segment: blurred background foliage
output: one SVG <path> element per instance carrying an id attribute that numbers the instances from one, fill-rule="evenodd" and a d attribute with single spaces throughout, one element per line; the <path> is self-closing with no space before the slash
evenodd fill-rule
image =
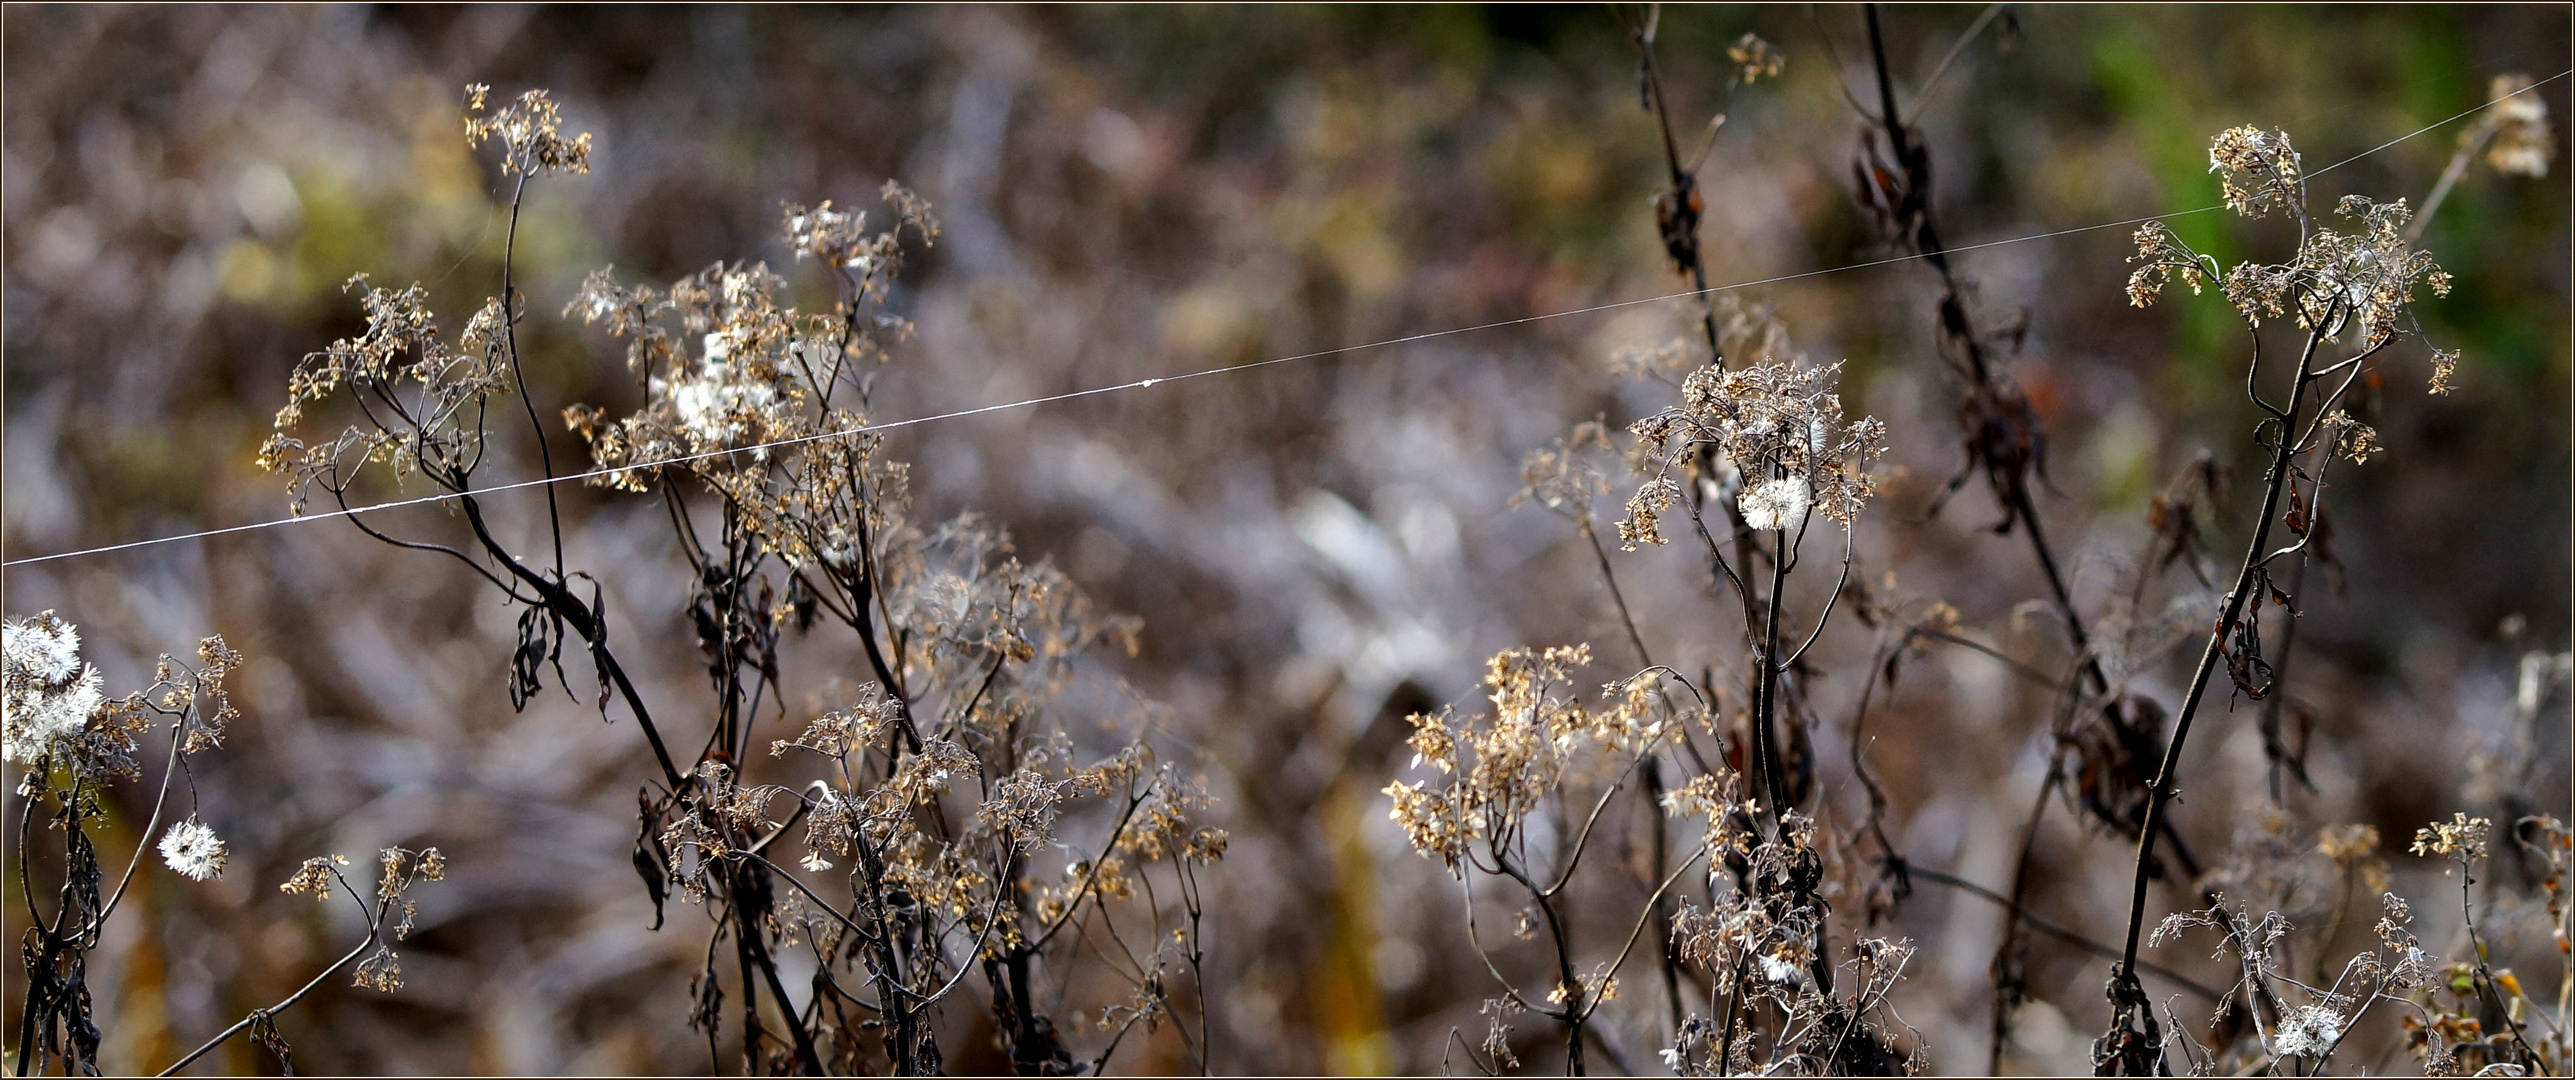
<path id="1" fill-rule="evenodd" d="M 614 349 L 553 317 L 591 268 L 664 281 L 723 259 L 789 261 L 775 225 L 781 202 L 869 205 L 887 177 L 927 195 L 948 227 L 895 297 L 921 328 L 881 384 L 877 417 L 893 419 L 1677 291 L 1648 206 L 1664 175 L 1622 24 L 1603 8 L 8 7 L 6 18 L 6 541 L 12 558 L 279 517 L 286 499 L 251 462 L 296 359 L 360 325 L 343 280 L 422 281 L 453 321 L 497 289 L 505 187 L 461 139 L 460 87 L 547 87 L 597 143 L 593 176 L 535 186 L 518 246 L 538 402 L 634 404 Z M 1497 328 L 901 431 L 926 518 L 981 512 L 1147 629 L 1118 678 L 1170 706 L 1165 732 L 1210 779 L 1235 844 L 1215 876 L 1210 988 L 1218 1071 L 1431 1071 L 1484 996 L 1444 874 L 1407 851 L 1382 801 L 1406 711 L 1473 699 L 1484 655 L 1511 644 L 1618 640 L 1587 549 L 1555 517 L 1507 506 L 1523 454 L 1595 415 L 1620 425 L 1660 403 L 1605 361 L 1688 332 L 1689 305 L 1671 302 Z M 507 709 L 511 614 L 446 564 L 377 546 L 335 521 L 9 569 L 8 611 L 58 610 L 81 626 L 115 693 L 148 679 L 149 657 L 219 631 L 247 656 L 240 726 L 194 780 L 235 861 L 208 886 L 152 874 L 92 973 L 111 1063 L 152 1068 L 299 982 L 353 932 L 342 914 L 273 889 L 308 855 L 436 843 L 456 868 L 428 891 L 400 993 L 329 988 L 280 1024 L 313 1072 L 693 1072 L 703 1053 L 684 1025 L 694 934 L 657 933 L 628 863 L 641 741 L 561 696 Z M 2523 650 L 2564 650 L 2568 633 L 2568 190 L 2563 163 L 2542 181 L 2471 170 L 2424 235 L 2461 288 L 2420 308 L 2432 339 L 2467 353 L 2455 396 L 2427 398 L 2419 347 L 2401 345 L 2367 406 L 2391 453 L 2335 476 L 2336 574 L 2307 595 L 2291 692 L 2315 724 L 2298 822 L 2368 821 L 2392 839 L 2469 801 L 2473 752 L 2504 736 Z M 2561 71 L 2570 48 L 2564 7 L 2026 7 L 1970 45 L 1918 109 L 1953 247 L 2215 204 L 2206 140 L 2236 123 L 2286 128 L 2318 168 L 2483 102 L 2490 75 Z M 2151 495 L 2204 449 L 2250 476 L 2239 330 L 2217 300 L 2126 306 L 2128 228 L 2109 228 L 1960 254 L 1983 322 L 2029 326 L 2014 369 L 2049 428 L 2049 522 L 2088 611 L 2128 589 Z M 1889 256 L 1849 187 L 1860 98 L 1875 99 L 1856 7 L 1669 8 L 1659 51 L 1684 143 L 1717 111 L 1703 238 L 1715 282 L 1773 278 Z M 1900 262 L 1756 288 L 1815 361 L 1846 360 L 1845 397 L 1893 425 L 1888 492 L 1859 534 L 1871 586 L 1955 605 L 1968 632 L 2021 656 L 2062 658 L 2026 548 L 1980 531 L 1996 512 L 1981 490 L 1923 516 L 1958 459 L 1952 389 L 1933 355 L 1933 274 Z M 2042 761 L 2046 698 L 1970 654 L 1938 654 L 1909 673 L 1868 745 L 1910 859 L 1999 887 Z M 687 701 L 695 662 L 658 506 L 567 487 L 574 563 L 601 573 L 627 638 L 662 659 L 659 698 Z M 1927 948 L 1897 1000 L 1945 1072 L 1981 1068 L 1996 910 L 1926 888 L 1895 919 Z M 2076 1068 L 2104 1013 L 2098 961 L 2041 940 L 2010 1068 Z M 2130 847 L 2053 816 L 2032 891 L 2048 917 L 2115 938 Z M 2179 822 L 2204 852 L 2223 853 L 2270 770 L 2240 708 L 2192 746 Z M 1654 648 L 1690 667 L 1726 650 L 1729 630 L 1683 551 L 1620 559 Z M 2421 200 L 2454 149 L 2456 124 L 2389 147 L 2318 181 L 2318 206 L 2345 192 Z M 1906 6 L 1886 12 L 1892 64 L 1910 93 L 1980 9 Z M 2221 259 L 2287 255 L 2278 225 L 2203 213 L 2175 228 Z M 1823 714 L 1846 717 L 1872 642 L 1846 621 L 1818 647 Z M 1750 30 L 1785 50 L 1784 76 L 1729 92 L 1725 47 Z M 2566 805 L 2564 699 L 2544 711 L 2535 807 Z M 1857 805 L 1838 730 L 1820 730 L 1827 802 Z M 1642 1064 L 1659 1036 L 1641 1006 L 1615 1037 Z M 1118 1066 L 1180 1068 L 1167 1031 Z M 500 424 L 507 468 L 533 475 L 525 431 Z M 243 1042 L 215 1059 L 226 1072 L 274 1068 Z M 452 527 L 432 508 L 392 516 L 417 534 Z M 2565 144 L 2566 81 L 2539 89 Z M 2217 518 L 2217 547 L 2239 544 L 2246 508 Z M 494 498 L 524 530 L 536 502 Z"/>

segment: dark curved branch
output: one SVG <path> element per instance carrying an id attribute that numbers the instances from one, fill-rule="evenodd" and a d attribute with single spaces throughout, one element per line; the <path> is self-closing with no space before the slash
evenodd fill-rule
<path id="1" fill-rule="evenodd" d="M 382 936 L 384 918 L 391 905 L 387 903 L 370 910 L 362 894 L 334 867 L 332 874 L 358 905 L 369 926 L 368 934 L 350 951 L 303 986 L 275 1005 L 252 1012 L 157 1074 L 163 1077 L 174 1075 L 262 1019 L 269 1018 L 292 1007 L 338 971 L 355 961 L 371 946 L 378 944 Z"/>
<path id="2" fill-rule="evenodd" d="M 534 606 L 539 603 L 538 599 L 521 594 L 511 585 L 462 551 L 437 543 L 404 540 L 378 530 L 363 521 L 358 511 L 352 510 L 346 500 L 344 485 L 325 484 L 347 519 L 362 532 L 379 542 L 399 548 L 443 554 L 453 557 L 517 602 Z"/>
<path id="3" fill-rule="evenodd" d="M 514 556 L 494 537 L 476 499 L 466 494 L 458 499 L 477 538 L 497 562 L 538 594 L 546 608 L 558 615 L 590 644 L 598 666 L 608 673 L 613 686 L 632 712 L 652 749 L 670 787 L 675 791 L 686 785 L 686 775 L 676 766 L 641 696 L 614 655 L 605 646 L 606 628 L 604 611 L 594 611 L 567 588 L 536 573 Z"/>
<path id="4" fill-rule="evenodd" d="M 1839 575 L 1823 612 L 1819 615 L 1811 633 L 1779 666 L 1783 670 L 1793 667 L 1808 649 L 1818 640 L 1848 581 L 1852 562 L 1853 529 L 1845 527 L 1846 545 Z"/>

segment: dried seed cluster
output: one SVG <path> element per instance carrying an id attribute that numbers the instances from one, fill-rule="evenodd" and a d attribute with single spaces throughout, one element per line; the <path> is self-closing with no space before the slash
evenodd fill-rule
<path id="1" fill-rule="evenodd" d="M 1629 501 L 1618 529 L 1624 550 L 1665 542 L 1659 517 L 1681 498 L 1681 485 L 1673 473 L 1705 445 L 1747 480 L 1737 497 L 1738 509 L 1750 528 L 1771 530 L 1802 529 L 1810 509 L 1848 529 L 1877 487 L 1868 465 L 1887 451 L 1885 424 L 1870 416 L 1846 422 L 1840 397 L 1832 388 L 1840 365 L 1819 367 L 1772 361 L 1739 368 L 1701 367 L 1684 381 L 1680 403 L 1630 425 L 1650 477 Z"/>

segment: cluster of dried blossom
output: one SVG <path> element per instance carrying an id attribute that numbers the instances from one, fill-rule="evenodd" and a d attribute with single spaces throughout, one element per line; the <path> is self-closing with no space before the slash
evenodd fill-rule
<path id="1" fill-rule="evenodd" d="M 1665 542 L 1659 518 L 1683 496 L 1675 468 L 1693 462 L 1701 447 L 1713 448 L 1722 489 L 1731 490 L 1746 527 L 1763 531 L 1803 529 L 1810 509 L 1848 529 L 1877 487 L 1867 464 L 1886 453 L 1886 427 L 1873 417 L 1845 421 L 1840 396 L 1832 389 L 1840 365 L 1818 367 L 1773 360 L 1731 370 L 1711 364 L 1691 373 L 1684 382 L 1679 403 L 1629 426 L 1652 476 L 1627 503 L 1627 516 L 1617 523 L 1624 550 Z"/>
<path id="2" fill-rule="evenodd" d="M 1084 655 L 1105 642 L 1135 649 L 1133 622 L 1101 613 L 1052 565 L 1020 561 L 1006 534 L 969 515 L 933 526 L 912 519 L 908 465 L 888 457 L 883 436 L 864 430 L 874 381 L 913 328 L 887 305 L 907 247 L 934 243 L 940 228 L 926 201 L 889 182 L 887 228 L 832 203 L 784 208 L 784 241 L 829 282 L 829 304 L 799 309 L 786 279 L 759 262 L 717 264 L 661 287 L 620 283 L 611 268 L 592 273 L 562 312 L 617 339 L 642 403 L 623 415 L 576 403 L 558 413 L 589 453 L 592 483 L 663 500 L 690 573 L 688 609 L 710 681 L 705 748 L 693 762 L 672 758 L 658 717 L 622 677 L 594 582 L 583 600 L 557 543 L 551 569 L 521 561 L 488 529 L 471 482 L 484 453 L 488 404 L 515 394 L 533 424 L 540 411 L 515 369 L 515 305 L 504 290 L 447 346 L 419 288 L 364 291 L 369 327 L 301 364 L 262 460 L 302 494 L 317 485 L 341 501 L 361 470 L 382 463 L 397 482 L 416 470 L 458 498 L 479 544 L 510 576 L 481 572 L 525 610 L 510 693 L 522 707 L 574 637 L 598 669 L 601 709 L 622 696 L 665 770 L 661 791 L 644 793 L 637 866 L 658 908 L 666 893 L 708 905 L 713 929 L 691 1019 L 715 1048 L 726 989 L 715 946 L 730 940 L 739 960 L 743 1068 L 940 1070 L 937 1016 L 970 975 L 981 972 L 1003 1049 L 1021 1068 L 1073 1068 L 1070 1047 L 1026 991 L 1034 966 L 1092 967 L 1057 933 L 1131 902 L 1154 927 L 1147 954 L 1126 956 L 1127 989 L 1095 1012 L 1112 1033 L 1180 1017 L 1171 991 L 1194 981 L 1200 960 L 1198 871 L 1224 854 L 1224 831 L 1204 825 L 1204 786 L 1148 747 L 1149 709 L 1114 749 L 1086 763 L 1056 707 Z M 769 739 L 771 765 L 752 759 L 764 702 L 783 702 L 782 641 L 827 627 L 846 630 L 873 680 L 828 691 L 846 704 L 805 718 L 801 735 Z M 519 177 L 512 221 L 529 177 L 588 172 L 589 136 L 565 137 L 555 103 L 541 90 L 485 117 L 480 86 L 468 89 L 468 143 L 500 142 L 502 173 Z M 809 949 L 821 971 L 810 1003 L 791 1005 L 777 971 L 778 950 Z M 325 399 L 354 414 L 338 438 L 308 447 L 290 432 Z M 1108 825 L 1094 848 L 1059 841 L 1059 818 L 1077 810 Z M 790 861 L 772 850 L 801 823 L 805 852 Z M 765 994 L 790 1021 L 769 1031 L 756 1004 Z"/>

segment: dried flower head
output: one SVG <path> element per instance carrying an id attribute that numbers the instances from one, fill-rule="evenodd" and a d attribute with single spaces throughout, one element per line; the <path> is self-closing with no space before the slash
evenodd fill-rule
<path id="1" fill-rule="evenodd" d="M 785 237 L 799 260 L 811 259 L 881 288 L 885 279 L 878 274 L 892 269 L 902 229 L 908 226 L 924 244 L 934 242 L 941 229 L 927 202 L 899 184 L 889 181 L 881 194 L 883 200 L 898 211 L 897 228 L 872 235 L 866 231 L 867 215 L 861 211 L 836 210 L 828 199 L 811 210 L 791 204 L 784 213 Z"/>
<path id="2" fill-rule="evenodd" d="M 320 900 L 328 900 L 335 865 L 346 865 L 346 859 L 339 856 L 308 858 L 293 876 L 279 887 L 281 892 L 298 895 L 308 895 Z"/>
<path id="3" fill-rule="evenodd" d="M 2224 277 L 2213 258 L 2196 253 L 2163 221 L 2150 221 L 2140 227 L 2133 238 L 2139 252 L 2128 261 L 2143 264 L 2128 279 L 2125 292 L 2133 307 L 2149 307 L 2176 276 L 2197 296 L 2209 282 Z"/>
<path id="4" fill-rule="evenodd" d="M 2125 290 L 2133 306 L 2149 306 L 2176 277 L 2196 293 L 2211 282 L 2219 283 L 2227 300 L 2247 323 L 2256 326 L 2265 318 L 2287 316 L 2322 339 L 2343 342 L 2357 328 L 2357 349 L 2376 350 L 2394 340 L 2411 321 L 2408 310 L 2418 285 L 2447 296 L 2452 278 L 2426 252 L 2415 249 L 2407 225 L 2414 213 L 2403 199 L 2381 202 L 2350 194 L 2337 201 L 2337 214 L 2352 224 L 2349 232 L 2323 227 L 2308 220 L 2298 156 L 2284 133 L 2237 127 L 2219 134 L 2211 149 L 2212 169 L 2224 175 L 2229 206 L 2254 217 L 2274 208 L 2287 208 L 2297 217 L 2302 239 L 2293 257 L 2282 263 L 2247 261 L 2223 272 L 2214 258 L 2193 251 L 2164 222 L 2149 222 L 2135 233 L 2138 252 Z M 2454 377 L 2457 353 L 2433 352 L 2432 392 L 2447 393 Z"/>
<path id="5" fill-rule="evenodd" d="M 2272 209 L 2289 209 L 2295 214 L 2303 204 L 2303 176 L 2300 156 L 2283 131 L 2264 132 L 2250 125 L 2227 129 L 2214 140 L 2209 151 L 2210 171 L 2219 175 L 2227 208 L 2250 217 L 2260 217 Z"/>
<path id="6" fill-rule="evenodd" d="M 2418 830 L 2411 846 L 2412 853 L 2418 856 L 2444 856 L 2463 863 L 2485 858 L 2488 852 L 2486 839 L 2492 831 L 2492 822 L 2488 819 L 2455 812 L 2451 822 L 2435 822 Z"/>
<path id="7" fill-rule="evenodd" d="M 2460 351 L 2434 349 L 2430 357 L 2432 371 L 2429 381 L 2429 393 L 2437 396 L 2450 394 L 2454 389 L 2457 366 L 2461 356 Z"/>
<path id="8" fill-rule="evenodd" d="M 2334 433 L 2336 452 L 2356 464 L 2365 464 L 2370 458 L 2384 449 L 2378 442 L 2374 429 L 2353 419 L 2345 410 L 2335 409 L 2327 414 L 2321 421 L 2325 428 Z M 2375 842 L 2374 832 L 2371 839 Z"/>
<path id="9" fill-rule="evenodd" d="M 221 874 L 226 862 L 226 845 L 209 827 L 192 817 L 170 827 L 159 841 L 158 849 L 165 862 L 171 869 L 196 881 L 203 881 Z"/>
<path id="10" fill-rule="evenodd" d="M 1682 492 L 1679 482 L 1668 475 L 1656 475 L 1647 479 L 1624 505 L 1625 514 L 1617 524 L 1623 550 L 1634 551 L 1639 544 L 1660 545 L 1669 542 L 1660 532 L 1660 515 L 1680 500 Z"/>
<path id="11" fill-rule="evenodd" d="M 560 135 L 560 112 L 545 89 L 529 89 L 513 103 L 487 116 L 477 116 L 486 109 L 489 86 L 473 83 L 466 88 L 466 132 L 468 149 L 479 147 L 485 140 L 498 139 L 506 148 L 501 164 L 504 175 L 587 174 L 591 135 L 586 132 L 567 140 Z"/>
<path id="12" fill-rule="evenodd" d="M 1419 855 L 1441 858 L 1454 872 L 1462 866 L 1471 843 L 1507 837 L 1561 785 L 1570 762 L 1589 749 L 1609 749 L 1628 756 L 1648 750 L 1678 730 L 1664 715 L 1650 692 L 1630 692 L 1628 684 L 1612 684 L 1609 705 L 1593 710 L 1568 691 L 1575 673 L 1592 662 L 1587 645 L 1542 649 L 1516 648 L 1491 657 L 1486 678 L 1492 714 L 1462 720 L 1448 713 L 1411 716 L 1415 732 L 1408 740 L 1418 763 L 1434 765 L 1443 777 L 1418 783 L 1392 782 L 1382 791 L 1391 799 L 1390 813 Z"/>
<path id="13" fill-rule="evenodd" d="M 2487 146 L 2486 161 L 2500 174 L 2544 177 L 2555 154 L 2554 135 L 2548 123 L 2546 102 L 2538 94 L 2526 92 L 2534 85 L 2529 76 L 2516 74 L 2495 76 L 2490 84 L 2489 99 L 2499 99 L 2488 122 L 2492 127 L 2492 142 Z M 2481 133 L 2473 129 L 2462 134 L 2463 143 L 2470 142 Z"/>
<path id="14" fill-rule="evenodd" d="M 76 628 L 48 610 L 30 619 L 11 619 L 0 632 L 0 654 L 5 654 L 8 675 L 14 679 L 25 679 L 38 684 L 57 685 L 71 682 L 82 666 L 79 657 L 80 639 Z"/>
<path id="15" fill-rule="evenodd" d="M 2404 199 L 2381 203 L 2354 194 L 2339 201 L 2336 212 L 2362 226 L 2359 232 L 2346 234 L 2320 228 L 2310 235 L 2292 263 L 2264 269 L 2265 283 L 2249 293 L 2240 296 L 2230 275 L 2229 298 L 2252 319 L 2255 307 L 2277 314 L 2285 298 L 2299 300 L 2296 311 L 2300 327 L 2325 327 L 2330 337 L 2352 324 L 2363 328 L 2363 347 L 2374 347 L 2393 338 L 2416 284 L 2425 285 L 2437 295 L 2448 294 L 2452 278 L 2426 253 L 2412 248 L 2403 228 L 2412 215 Z"/>
<path id="16" fill-rule="evenodd" d="M 2410 990 L 2425 987 L 2436 974 L 2432 960 L 2407 928 L 2411 921 L 2410 905 L 2395 893 L 2382 891 L 2383 915 L 2371 928 L 2380 941 L 2380 949 L 2391 959 L 2384 965 L 2384 982 L 2388 986 Z"/>
<path id="17" fill-rule="evenodd" d="M 1719 343 L 1721 355 L 1762 362 L 1798 362 L 1803 356 L 1794 349 L 1786 322 L 1780 315 L 1775 302 L 1735 292 L 1725 292 L 1715 296 L 1714 307 L 1719 323 Z"/>
<path id="18" fill-rule="evenodd" d="M 1743 85 L 1749 85 L 1761 78 L 1779 76 L 1784 66 L 1784 54 L 1772 44 L 1748 31 L 1736 42 L 1727 48 L 1727 57 L 1735 67 L 1735 76 Z"/>
<path id="19" fill-rule="evenodd" d="M 566 425 L 588 442 L 603 485 L 645 491 L 654 472 L 668 466 L 692 475 L 741 505 L 752 516 L 751 527 L 794 564 L 848 554 L 848 538 L 877 531 L 847 517 L 860 491 L 900 482 L 872 459 L 878 439 L 856 432 L 866 425 L 861 413 L 832 407 L 834 395 L 888 358 L 886 345 L 910 335 L 910 323 L 879 311 L 900 260 L 899 233 L 908 226 L 927 241 L 938 229 L 926 203 L 898 186 L 888 186 L 886 200 L 898 209 L 894 230 L 863 234 L 863 217 L 830 208 L 787 207 L 783 224 L 798 255 L 834 268 L 838 299 L 830 311 L 805 312 L 787 302 L 785 281 L 762 264 L 715 265 L 672 283 L 666 291 L 617 285 L 609 268 L 593 273 L 564 311 L 625 340 L 627 363 L 643 383 L 644 406 L 616 421 L 593 407 L 565 409 Z"/>
<path id="20" fill-rule="evenodd" d="M 1050 841 L 1058 805 L 1073 794 L 1069 784 L 1050 781 L 1037 770 L 1022 768 L 994 784 L 994 796 L 977 807 L 977 824 L 999 835 L 1023 854 L 1033 854 Z"/>
<path id="21" fill-rule="evenodd" d="M 286 475 L 297 513 L 316 484 L 337 495 L 371 464 L 388 467 L 399 480 L 418 470 L 455 484 L 481 459 L 482 439 L 479 405 L 508 386 L 509 369 L 500 300 L 492 298 L 469 320 L 452 347 L 442 340 L 424 288 L 416 283 L 400 290 L 376 288 L 363 273 L 348 278 L 343 290 L 358 292 L 367 323 L 364 333 L 303 357 L 290 377 L 287 401 L 274 418 L 272 434 L 259 450 L 258 462 L 264 469 Z M 307 408 L 344 389 L 366 419 L 327 441 L 311 445 L 293 435 Z"/>
<path id="22" fill-rule="evenodd" d="M 1611 447 L 1604 426 L 1597 421 L 1585 421 L 1550 446 L 1532 451 L 1523 459 L 1521 474 L 1524 487 L 1509 500 L 1512 507 L 1534 502 L 1564 517 L 1588 521 L 1592 502 L 1608 491 L 1608 484 L 1599 467 L 1585 455 L 1587 450 L 1609 451 Z"/>
<path id="23" fill-rule="evenodd" d="M 398 955 L 389 946 L 380 946 L 360 963 L 355 971 L 353 985 L 388 993 L 400 988 L 402 984 L 402 970 Z"/>
<path id="24" fill-rule="evenodd" d="M 2384 891 L 2387 884 L 2388 866 L 2377 854 L 2382 839 L 2375 826 L 2366 824 L 2340 824 L 2327 826 L 2319 832 L 2316 847 L 2317 852 L 2338 866 L 2358 873 L 2370 891 Z"/>
<path id="25" fill-rule="evenodd" d="M 1886 426 L 1871 416 L 1845 422 L 1841 400 L 1831 387 L 1840 365 L 1817 367 L 1767 361 L 1732 370 L 1711 366 L 1700 368 L 1684 382 L 1680 404 L 1630 425 L 1653 475 L 1630 502 L 1628 517 L 1619 524 L 1624 548 L 1663 542 L 1655 518 L 1678 498 L 1679 486 L 1669 475 L 1676 464 L 1695 460 L 1697 448 L 1707 445 L 1751 480 L 1738 505 L 1754 528 L 1783 528 L 1811 508 L 1848 529 L 1876 487 L 1866 465 L 1886 452 Z"/>

